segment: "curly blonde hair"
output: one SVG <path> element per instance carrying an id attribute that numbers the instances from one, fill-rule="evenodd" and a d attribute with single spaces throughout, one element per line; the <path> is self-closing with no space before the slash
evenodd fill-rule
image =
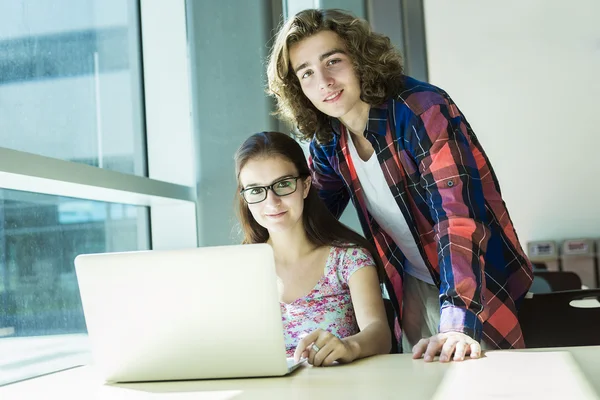
<path id="1" fill-rule="evenodd" d="M 351 59 L 361 85 L 361 100 L 371 105 L 378 105 L 399 94 L 402 88 L 403 77 L 402 58 L 387 36 L 373 32 L 367 22 L 343 11 L 334 9 L 308 9 L 300 12 L 290 19 L 280 28 L 269 56 L 267 68 L 268 84 L 268 93 L 276 98 L 277 104 L 275 115 L 296 127 L 300 133 L 299 138 L 308 141 L 315 137 L 319 142 L 328 143 L 333 136 L 328 116 L 318 110 L 304 94 L 290 64 L 289 49 L 293 44 L 322 31 L 329 30 L 335 32 L 342 40 Z"/>

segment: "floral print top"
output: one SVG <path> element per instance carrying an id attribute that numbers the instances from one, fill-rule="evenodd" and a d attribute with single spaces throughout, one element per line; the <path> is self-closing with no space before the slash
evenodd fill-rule
<path id="1" fill-rule="evenodd" d="M 305 296 L 290 303 L 280 302 L 287 357 L 293 357 L 296 348 L 299 341 L 310 333 L 318 328 L 328 331 L 340 338 L 348 337 L 359 332 L 348 284 L 351 275 L 356 271 L 364 267 L 376 265 L 368 250 L 357 247 L 342 248 L 338 247 L 331 247 L 323 275 L 312 290 Z"/>

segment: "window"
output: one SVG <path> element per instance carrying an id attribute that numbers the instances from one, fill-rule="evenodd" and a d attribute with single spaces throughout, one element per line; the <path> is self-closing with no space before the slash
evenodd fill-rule
<path id="1" fill-rule="evenodd" d="M 49 1 L 27 0 L 0 0 L 0 144 L 4 147 L 138 175 L 145 175 L 145 166 L 142 129 L 140 46 L 137 2 L 117 0 L 71 0 Z"/>
<path id="2" fill-rule="evenodd" d="M 86 329 L 73 262 L 77 254 L 113 251 L 143 250 L 149 248 L 148 219 L 148 208 L 119 204 L 90 201 L 9 190 L 0 190 L 0 306 L 0 335 L 5 337 L 0 342 L 0 369 L 7 372 L 0 375 L 0 385 L 30 374 L 40 368 L 40 363 L 62 363 L 66 354 L 69 358 L 89 356 L 85 337 Z"/>
<path id="3" fill-rule="evenodd" d="M 78 254 L 197 246 L 195 202 L 196 198 L 193 142 L 190 121 L 188 67 L 184 0 L 143 3 L 133 0 L 0 0 L 0 371 L 0 385 L 87 363 L 91 360 L 73 261 Z"/>

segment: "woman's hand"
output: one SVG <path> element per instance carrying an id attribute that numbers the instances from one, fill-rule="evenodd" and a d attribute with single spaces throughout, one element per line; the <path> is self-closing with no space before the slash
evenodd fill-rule
<path id="1" fill-rule="evenodd" d="M 422 339 L 412 348 L 413 359 L 417 359 L 423 357 L 425 362 L 431 362 L 437 354 L 440 354 L 439 362 L 450 362 L 454 353 L 453 361 L 459 361 L 464 360 L 465 356 L 469 353 L 471 358 L 481 358 L 481 345 L 476 341 L 464 333 L 458 332 L 448 332 L 446 333 L 440 333 L 429 338 Z"/>
<path id="2" fill-rule="evenodd" d="M 321 329 L 317 329 L 305 337 L 299 342 L 294 354 L 294 358 L 297 362 L 302 358 L 307 358 L 310 365 L 317 366 L 331 366 L 334 362 L 347 363 L 352 362 L 357 356 L 358 352 L 353 347 L 349 341 L 340 339 L 336 336 L 327 331 Z"/>

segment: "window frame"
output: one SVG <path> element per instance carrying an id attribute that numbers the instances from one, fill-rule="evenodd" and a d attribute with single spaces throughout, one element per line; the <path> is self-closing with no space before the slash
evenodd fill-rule
<path id="1" fill-rule="evenodd" d="M 91 200 L 149 207 L 151 249 L 166 249 L 196 247 L 198 243 L 196 201 L 196 181 L 195 150 L 191 116 L 191 95 L 187 46 L 185 0 L 139 0 L 139 6 L 142 83 L 142 108 L 145 112 L 142 131 L 146 154 L 148 177 L 125 174 L 100 168 L 16 150 L 0 147 L 0 188 Z"/>

